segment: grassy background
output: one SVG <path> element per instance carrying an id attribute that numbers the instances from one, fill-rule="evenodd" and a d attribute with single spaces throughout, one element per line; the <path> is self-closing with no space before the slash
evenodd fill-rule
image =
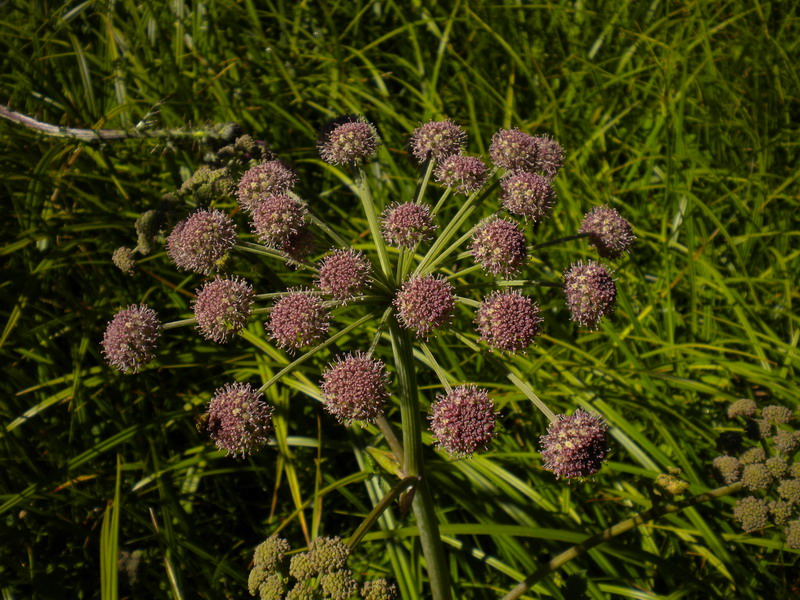
<path id="1" fill-rule="evenodd" d="M 581 332 L 568 321 L 557 292 L 538 294 L 548 323 L 544 340 L 513 364 L 555 412 L 591 406 L 611 422 L 616 440 L 610 464 L 590 483 L 563 484 L 541 469 L 536 447 L 545 421 L 499 371 L 447 335 L 431 343 L 441 365 L 457 379 L 489 385 L 503 413 L 503 433 L 488 456 L 452 463 L 430 451 L 430 468 L 459 598 L 497 598 L 548 556 L 649 504 L 649 482 L 668 466 L 679 466 L 695 492 L 715 486 L 709 468 L 727 402 L 742 396 L 796 407 L 798 352 L 798 150 L 800 33 L 796 1 L 599 3 L 455 2 L 54 2 L 7 1 L 0 26 L 0 95 L 7 106 L 48 123 L 78 127 L 132 127 L 144 119 L 156 127 L 198 127 L 233 121 L 300 168 L 300 192 L 350 240 L 367 230 L 349 193 L 315 162 L 314 132 L 327 118 L 346 112 L 362 112 L 377 124 L 386 143 L 374 174 L 383 178 L 378 202 L 408 197 L 415 174 L 405 150 L 408 132 L 427 119 L 448 116 L 468 128 L 471 152 L 485 152 L 492 132 L 507 125 L 554 135 L 568 150 L 554 219 L 531 233 L 536 240 L 572 233 L 589 207 L 610 203 L 632 221 L 639 240 L 634 252 L 615 266 L 621 297 L 617 314 L 596 333 Z M 111 251 L 134 240 L 133 221 L 198 166 L 209 144 L 139 140 L 89 145 L 38 136 L 14 124 L 0 122 L 3 196 L 0 354 L 3 362 L 0 409 L 0 589 L 10 598 L 89 598 L 113 595 L 115 544 L 140 561 L 135 583 L 122 570 L 118 590 L 131 597 L 242 598 L 252 548 L 279 525 L 297 548 L 315 534 L 350 535 L 388 480 L 364 453 L 375 432 L 337 428 L 312 398 L 323 360 L 310 363 L 289 384 L 272 389 L 279 445 L 241 463 L 221 456 L 193 426 L 214 389 L 227 381 L 266 378 L 285 357 L 259 345 L 261 327 L 255 318 L 248 336 L 220 350 L 186 329 L 168 332 L 155 366 L 136 376 L 120 376 L 104 365 L 97 348 L 106 322 L 121 305 L 147 301 L 169 320 L 188 315 L 192 291 L 201 279 L 175 272 L 161 252 L 148 258 L 135 278 L 125 278 L 110 262 Z M 747 537 L 730 522 L 730 498 L 642 528 L 577 560 L 529 596 L 662 598 L 797 597 L 796 554 L 783 550 L 778 531 Z M 368 537 L 350 566 L 360 573 L 394 577 L 409 599 L 422 592 L 424 577 L 410 524 L 394 512 Z M 572 260 L 592 254 L 575 242 L 539 255 L 534 266 L 553 281 Z M 262 263 L 241 259 L 234 268 L 251 279 L 265 281 L 269 273 Z M 423 366 L 421 378 L 427 400 L 440 390 L 438 380 Z"/>

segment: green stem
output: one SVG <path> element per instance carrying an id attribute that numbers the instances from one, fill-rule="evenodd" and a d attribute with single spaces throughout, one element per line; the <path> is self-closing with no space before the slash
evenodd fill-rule
<path id="1" fill-rule="evenodd" d="M 320 271 L 310 263 L 303 261 L 297 261 L 288 254 L 282 251 L 271 248 L 258 244 L 247 242 L 240 242 L 234 246 L 238 250 L 278 259 L 282 261 L 303 267 L 317 273 Z"/>
<path id="2" fill-rule="evenodd" d="M 529 589 L 550 573 L 556 570 L 571 560 L 583 554 L 593 548 L 647 522 L 671 513 L 677 512 L 691 506 L 738 492 L 742 487 L 741 482 L 715 489 L 709 492 L 688 498 L 678 503 L 658 505 L 620 522 L 587 539 L 563 552 L 548 562 L 543 564 L 531 575 L 524 580 L 503 597 L 502 600 L 515 600 L 519 598 Z"/>
<path id="3" fill-rule="evenodd" d="M 534 250 L 558 244 L 563 242 L 589 237 L 589 233 L 580 233 L 572 235 L 563 237 L 532 245 L 527 248 L 529 253 Z"/>
<path id="4" fill-rule="evenodd" d="M 415 271 L 414 276 L 418 275 L 427 269 L 428 265 L 441 251 L 441 249 L 447 245 L 463 223 L 471 214 L 488 196 L 499 184 L 500 180 L 498 178 L 485 188 L 476 192 L 469 196 L 465 202 L 444 229 L 442 233 L 436 240 L 424 257 Z M 495 170 L 490 176 L 494 176 Z"/>
<path id="5" fill-rule="evenodd" d="M 424 474 L 422 435 L 422 423 L 419 404 L 412 341 L 408 330 L 401 328 L 395 319 L 390 319 L 389 323 L 400 394 L 404 457 L 404 471 L 407 476 L 417 476 L 421 478 L 415 492 L 412 506 L 419 531 L 422 550 L 426 562 L 433 600 L 451 600 L 451 594 L 449 574 L 429 484 Z"/>
<path id="6" fill-rule="evenodd" d="M 356 173 L 355 186 L 367 219 L 369 227 L 377 252 L 382 273 L 386 282 L 391 282 L 392 278 L 392 274 L 391 265 L 385 243 L 381 233 L 374 201 L 367 180 L 366 174 L 361 166 L 359 166 Z"/>
<path id="7" fill-rule="evenodd" d="M 416 485 L 418 481 L 418 477 L 406 477 L 394 485 L 391 489 L 371 511 L 346 543 L 347 547 L 351 549 L 355 548 L 374 523 L 378 520 L 383 513 L 400 494 Z"/>
<path id="8" fill-rule="evenodd" d="M 162 330 L 167 330 L 180 327 L 189 325 L 193 325 L 197 322 L 195 317 L 185 319 L 166 323 L 162 326 Z"/>
<path id="9" fill-rule="evenodd" d="M 415 193 L 413 202 L 416 204 L 420 204 L 425 194 L 434 166 L 435 162 L 433 159 L 429 159 L 425 165 L 425 170 L 423 176 L 418 180 L 418 184 Z"/>
<path id="10" fill-rule="evenodd" d="M 447 187 L 444 192 L 435 206 L 431 212 L 431 218 L 434 218 L 438 212 L 439 212 L 446 201 L 452 193 L 452 188 Z"/>

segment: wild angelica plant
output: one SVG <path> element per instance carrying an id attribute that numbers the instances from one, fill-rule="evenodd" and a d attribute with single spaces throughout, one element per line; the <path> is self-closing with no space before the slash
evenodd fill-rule
<path id="1" fill-rule="evenodd" d="M 484 351 L 469 338 L 473 328 L 495 362 L 526 351 L 548 327 L 534 298 L 521 291 L 538 287 L 560 289 L 571 321 L 593 330 L 615 309 L 616 285 L 609 268 L 596 260 L 565 265 L 563 282 L 524 278 L 533 251 L 559 242 L 586 237 L 601 258 L 616 259 L 629 250 L 635 239 L 630 225 L 614 208 L 597 207 L 587 214 L 576 235 L 528 246 L 524 227 L 546 220 L 556 201 L 553 182 L 563 163 L 563 150 L 555 140 L 514 129 L 499 130 L 492 138 L 489 153 L 494 166 L 491 170 L 481 157 L 464 155 L 467 133 L 452 121 L 427 122 L 411 134 L 410 151 L 421 164 L 415 197 L 395 201 L 381 210 L 374 200 L 365 167 L 381 146 L 376 127 L 360 116 L 344 116 L 322 128 L 317 146 L 323 161 L 352 171 L 351 188 L 359 199 L 373 243 L 365 249 L 352 249 L 331 224 L 323 223 L 294 191 L 299 177 L 288 164 L 268 156 L 246 135 L 218 152 L 215 164 L 201 168 L 173 195 L 161 217 L 175 211 L 176 197 L 190 200 L 197 210 L 179 220 L 166 237 L 167 255 L 177 268 L 213 278 L 200 285 L 194 304 L 195 317 L 160 325 L 154 309 L 136 305 L 118 313 L 109 325 L 102 344 L 109 364 L 124 372 L 135 372 L 156 355 L 156 342 L 163 329 L 195 324 L 203 338 L 222 344 L 232 341 L 253 314 L 267 314 L 263 329 L 269 339 L 295 359 L 258 389 L 247 382 L 229 382 L 215 392 L 206 412 L 207 432 L 218 447 L 237 457 L 254 453 L 268 442 L 272 410 L 262 393 L 309 359 L 328 356 L 319 386 L 324 408 L 342 424 L 377 424 L 394 454 L 405 487 L 414 486 L 412 505 L 428 570 L 432 598 L 450 598 L 450 581 L 422 456 L 422 414 L 414 353 L 415 344 L 427 357 L 444 390 L 430 405 L 428 420 L 435 445 L 452 458 L 463 458 L 487 448 L 497 434 L 495 406 L 489 390 L 466 381 L 454 388 L 427 345 L 434 336 L 452 336 L 469 350 Z M 608 429 L 601 416 L 578 409 L 571 415 L 554 415 L 515 374 L 507 375 L 551 421 L 541 440 L 543 465 L 557 477 L 582 478 L 596 474 L 608 454 Z M 304 582 L 298 554 L 286 574 L 276 568 L 287 549 L 270 537 L 273 559 L 263 561 L 264 544 L 257 551 L 250 589 L 264 598 L 304 597 L 381 598 L 381 585 L 366 584 L 360 593 L 350 575 L 324 576 L 310 588 L 289 586 L 289 578 Z M 259 295 L 261 282 L 226 276 L 234 250 L 289 265 L 307 285 Z M 499 187 L 501 204 L 509 214 L 490 214 L 462 232 L 474 213 Z M 393 398 L 400 406 L 402 441 L 398 440 L 384 413 Z M 122 247 L 115 253 L 114 262 L 127 273 L 134 269 L 134 252 Z M 388 334 L 394 360 L 393 372 L 380 357 L 384 329 Z M 460 206 L 448 223 L 437 222 L 437 216 L 448 201 Z M 327 237 L 334 246 L 315 261 L 316 237 Z M 246 216 L 256 243 L 238 232 L 236 220 Z M 432 178 L 442 185 L 438 202 L 427 204 Z M 341 328 L 335 317 L 347 311 L 363 316 Z M 488 289 L 481 301 L 458 294 L 469 288 Z M 474 308 L 474 323 L 461 323 L 459 306 Z M 221 208 L 235 191 L 240 215 Z M 472 256 L 476 265 L 453 271 L 449 265 Z M 338 342 L 361 342 L 345 354 L 338 350 Z M 370 340 L 358 329 L 368 324 L 378 332 Z M 272 306 L 253 308 L 257 301 L 272 299 Z M 480 271 L 476 284 L 463 283 Z M 152 227 L 143 239 L 153 240 Z"/>

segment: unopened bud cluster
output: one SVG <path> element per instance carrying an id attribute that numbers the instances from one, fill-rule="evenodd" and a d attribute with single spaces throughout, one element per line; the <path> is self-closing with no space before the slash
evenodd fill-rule
<path id="1" fill-rule="evenodd" d="M 717 476 L 724 483 L 729 485 L 739 482 L 749 495 L 737 500 L 732 515 L 746 533 L 764 529 L 771 523 L 784 529 L 786 543 L 789 548 L 800 550 L 800 461 L 795 461 L 795 452 L 800 444 L 800 432 L 794 429 L 795 416 L 789 408 L 779 405 L 769 405 L 760 409 L 752 399 L 740 399 L 730 404 L 727 411 L 728 419 L 742 424 L 745 435 L 740 437 L 739 452 L 719 456 L 714 459 L 713 466 Z M 758 445 L 744 449 L 745 438 Z"/>
<path id="2" fill-rule="evenodd" d="M 256 548 L 248 581 L 249 593 L 261 600 L 287 600 L 303 598 L 314 600 L 394 600 L 397 596 L 396 586 L 384 579 L 365 581 L 361 586 L 347 565 L 350 549 L 340 538 L 316 538 L 309 545 L 307 551 L 290 555 L 291 548 L 288 542 L 276 535 L 272 535 Z"/>

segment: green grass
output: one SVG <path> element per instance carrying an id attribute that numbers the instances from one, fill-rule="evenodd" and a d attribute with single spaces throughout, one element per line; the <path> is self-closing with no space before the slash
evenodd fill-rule
<path id="1" fill-rule="evenodd" d="M 382 182 L 375 192 L 378 205 L 413 195 L 417 172 L 406 157 L 407 133 L 424 120 L 447 116 L 468 128 L 472 153 L 485 153 L 494 130 L 509 126 L 551 134 L 567 148 L 566 166 L 557 183 L 558 205 L 551 221 L 533 229 L 531 242 L 572 234 L 589 207 L 609 203 L 633 222 L 638 245 L 615 266 L 620 298 L 617 314 L 593 334 L 570 324 L 556 289 L 537 290 L 547 333 L 528 354 L 510 361 L 515 372 L 555 412 L 592 407 L 613 426 L 614 448 L 609 464 L 591 482 L 566 484 L 541 469 L 537 442 L 546 420 L 496 365 L 451 334 L 433 338 L 427 349 L 454 381 L 476 381 L 490 388 L 502 415 L 503 432 L 488 455 L 452 463 L 430 450 L 426 456 L 458 598 L 498 598 L 545 560 L 595 532 L 650 506 L 650 482 L 670 465 L 680 468 L 696 494 L 715 486 L 710 465 L 728 401 L 745 396 L 798 408 L 798 283 L 800 248 L 798 142 L 800 31 L 796 2 L 600 3 L 591 11 L 581 3 L 232 2 L 9 2 L 0 18 L 0 90 L 6 106 L 51 124 L 75 127 L 198 127 L 234 121 L 300 170 L 299 192 L 346 240 L 369 246 L 366 222 L 340 174 L 319 164 L 314 132 L 329 116 L 361 112 L 377 124 L 385 144 L 369 174 Z M 98 349 L 104 325 L 121 305 L 147 301 L 168 321 L 188 317 L 199 278 L 176 272 L 160 250 L 146 259 L 137 275 L 128 279 L 109 262 L 112 250 L 135 240 L 134 221 L 199 165 L 211 142 L 144 139 L 93 144 L 44 137 L 3 120 L 0 309 L 0 449 L 0 588 L 8 598 L 115 597 L 115 547 L 140 557 L 136 583 L 119 571 L 120 597 L 241 598 L 254 545 L 278 528 L 299 548 L 317 534 L 349 536 L 393 483 L 367 451 L 380 440 L 374 430 L 338 427 L 320 408 L 316 384 L 325 361 L 316 356 L 267 393 L 276 410 L 276 445 L 243 462 L 224 457 L 194 425 L 214 389 L 233 380 L 266 381 L 293 359 L 264 343 L 261 322 L 253 318 L 246 335 L 223 348 L 205 342 L 188 327 L 164 335 L 157 365 L 136 376 L 120 376 L 105 365 Z M 779 530 L 744 536 L 730 517 L 732 498 L 671 515 L 591 551 L 545 580 L 526 597 L 576 598 L 583 587 L 588 598 L 796 598 L 798 555 L 782 546 Z M 413 523 L 393 507 L 368 534 L 350 565 L 356 572 L 396 579 L 405 598 L 421 597 L 425 578 Z M 580 240 L 538 253 L 533 264 L 541 278 L 553 282 L 574 259 L 593 255 Z M 239 256 L 236 271 L 265 282 L 258 293 L 274 291 L 274 262 Z M 443 388 L 427 355 L 418 353 L 421 391 L 429 401 Z M 284 284 L 307 283 L 305 274 L 280 271 Z M 485 217 L 499 205 L 495 194 L 475 215 Z M 356 308 L 343 312 L 345 324 L 365 314 Z M 346 350 L 365 342 L 349 337 L 336 343 Z M 444 223 L 457 209 L 451 201 L 442 213 Z M 378 353 L 392 356 L 386 339 Z"/>

